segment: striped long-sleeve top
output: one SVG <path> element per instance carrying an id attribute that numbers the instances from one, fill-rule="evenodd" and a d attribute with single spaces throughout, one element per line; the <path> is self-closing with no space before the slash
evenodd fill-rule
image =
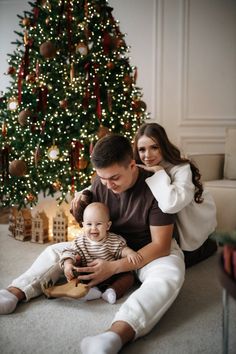
<path id="1" fill-rule="evenodd" d="M 112 261 L 121 258 L 122 250 L 127 246 L 126 242 L 123 237 L 113 233 L 107 233 L 107 237 L 102 240 L 98 242 L 90 240 L 82 231 L 71 244 L 71 247 L 64 250 L 60 258 L 60 266 L 63 267 L 64 261 L 69 258 L 72 259 L 74 264 L 76 263 L 76 257 L 78 254 L 81 258 L 80 265 L 85 266 L 90 262 L 94 260 L 99 258 L 105 260 Z"/>

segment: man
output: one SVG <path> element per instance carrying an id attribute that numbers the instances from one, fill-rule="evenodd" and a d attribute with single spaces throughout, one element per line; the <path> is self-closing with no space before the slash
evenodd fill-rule
<path id="1" fill-rule="evenodd" d="M 111 327 L 108 331 L 97 336 L 84 338 L 81 344 L 82 354 L 116 354 L 124 344 L 148 333 L 155 325 L 171 305 L 177 296 L 183 284 L 185 268 L 183 254 L 175 239 L 173 215 L 166 214 L 162 212 L 144 180 L 151 174 L 138 168 L 133 157 L 132 146 L 127 138 L 116 135 L 109 135 L 99 140 L 96 144 L 92 154 L 92 162 L 97 173 L 97 177 L 92 186 L 93 200 L 105 203 L 109 207 L 112 223 L 111 231 L 120 234 L 126 239 L 128 246 L 139 252 L 142 257 L 141 263 L 137 266 L 124 259 L 112 261 L 95 260 L 87 267 L 78 270 L 89 273 L 77 278 L 89 280 L 89 285 L 93 286 L 115 274 L 135 270 L 141 283 L 140 287 L 130 295 L 128 299 L 122 304 L 112 323 Z M 68 244 L 62 243 L 47 247 L 32 265 L 29 270 L 13 281 L 8 290 L 0 290 L 0 313 L 10 313 L 14 310 L 19 300 L 28 300 L 42 293 L 40 284 L 49 278 L 55 283 L 61 273 L 58 263 L 60 252 L 64 250 Z M 72 214 L 77 216 L 77 199 L 72 204 Z"/>
<path id="2" fill-rule="evenodd" d="M 178 294 L 184 280 L 184 267 L 183 255 L 173 236 L 174 224 L 173 215 L 163 213 L 144 180 L 151 174 L 137 167 L 133 155 L 131 144 L 125 137 L 114 135 L 109 135 L 98 141 L 93 151 L 91 159 L 97 174 L 96 178 L 92 185 L 93 201 L 98 201 L 107 204 L 110 210 L 112 223 L 111 231 L 120 234 L 126 239 L 128 246 L 137 251 L 142 257 L 142 262 L 137 266 L 130 263 L 125 259 L 109 262 L 98 259 L 94 261 L 86 268 L 78 268 L 78 271 L 89 274 L 78 276 L 78 280 L 88 280 L 91 287 L 115 274 L 132 270 L 137 270 L 137 274 L 142 284 L 137 290 L 132 293 L 125 303 L 121 307 L 115 317 L 109 331 L 93 337 L 84 338 L 81 344 L 82 354 L 100 353 L 113 354 L 118 352 L 124 344 L 149 332 L 173 302 Z M 72 204 L 72 213 L 76 218 L 78 210 L 76 198 Z"/>

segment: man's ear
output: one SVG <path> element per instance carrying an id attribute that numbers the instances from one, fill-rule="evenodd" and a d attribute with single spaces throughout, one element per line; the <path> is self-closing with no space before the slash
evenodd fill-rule
<path id="1" fill-rule="evenodd" d="M 112 224 L 111 220 L 110 222 L 109 220 L 107 227 L 107 232 L 109 230 Z"/>
<path id="2" fill-rule="evenodd" d="M 131 170 L 132 169 L 135 167 L 136 169 L 136 162 L 133 158 L 130 163 Z"/>

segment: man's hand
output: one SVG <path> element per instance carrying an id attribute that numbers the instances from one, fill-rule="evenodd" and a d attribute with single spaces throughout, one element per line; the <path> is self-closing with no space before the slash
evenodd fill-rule
<path id="1" fill-rule="evenodd" d="M 97 259 L 90 263 L 89 263 L 87 267 L 74 267 L 75 270 L 79 273 L 84 273 L 82 274 L 84 275 L 80 275 L 77 277 L 78 281 L 88 280 L 89 282 L 87 285 L 90 287 L 92 287 L 111 277 L 115 273 L 114 269 L 113 262 L 100 259 Z M 88 274 L 84 274 L 85 273 L 89 273 Z"/>

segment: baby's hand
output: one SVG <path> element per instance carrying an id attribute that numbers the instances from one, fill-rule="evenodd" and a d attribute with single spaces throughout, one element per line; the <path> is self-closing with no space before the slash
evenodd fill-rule
<path id="1" fill-rule="evenodd" d="M 127 256 L 128 261 L 131 263 L 133 263 L 137 265 L 143 260 L 143 257 L 137 252 L 134 251 L 130 252 Z"/>
<path id="2" fill-rule="evenodd" d="M 70 263 L 66 263 L 65 261 L 64 266 L 64 274 L 68 282 L 72 280 L 75 276 L 74 277 L 74 272 L 73 272 L 75 267 L 74 266 L 74 265 Z"/>

